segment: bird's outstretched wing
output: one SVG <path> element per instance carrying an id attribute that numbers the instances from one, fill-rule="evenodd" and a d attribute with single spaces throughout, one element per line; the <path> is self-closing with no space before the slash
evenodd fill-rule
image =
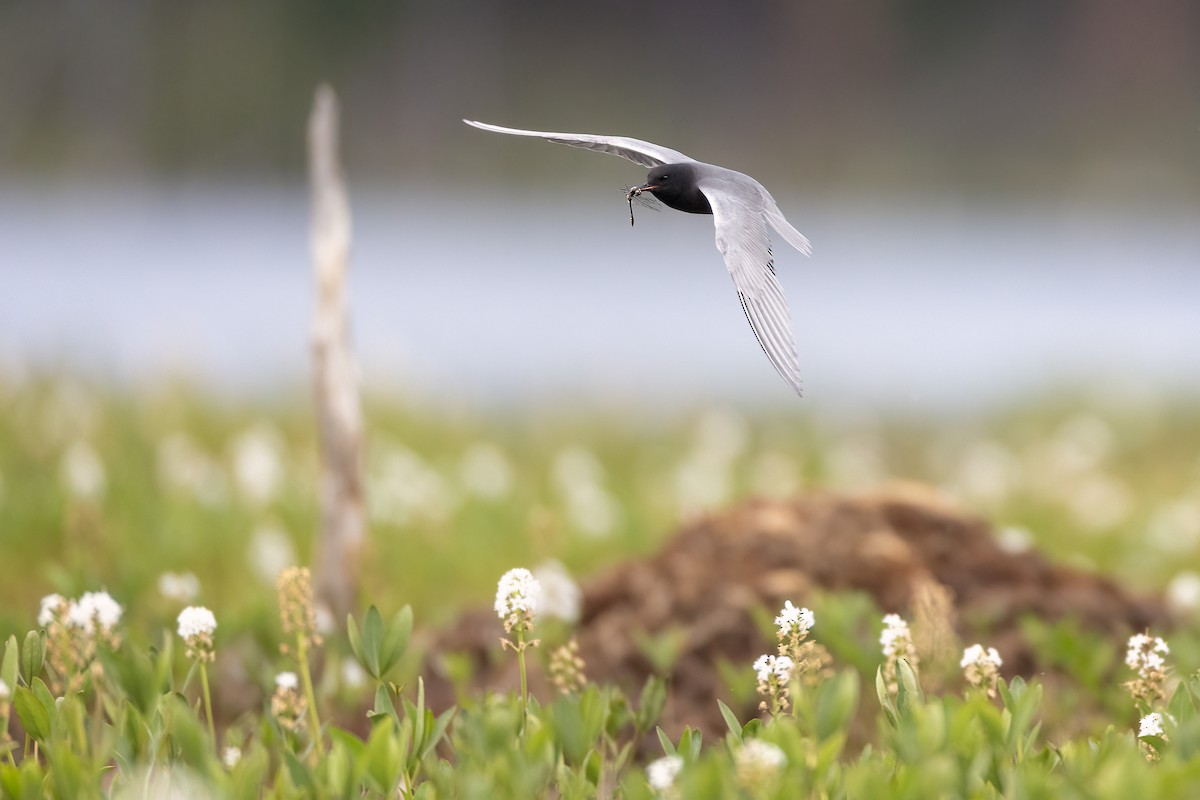
<path id="1" fill-rule="evenodd" d="M 763 350 L 776 370 L 797 394 L 802 394 L 799 363 L 788 305 L 775 274 L 767 224 L 779 230 L 771 210 L 782 220 L 782 216 L 755 187 L 719 178 L 704 178 L 698 186 L 708 200 L 714 216 L 717 248 L 722 254 L 735 285 L 745 314 Z M 785 236 L 789 242 L 803 250 L 791 237 Z M 807 241 L 800 233 L 794 233 L 807 246 Z"/>
<path id="2" fill-rule="evenodd" d="M 511 128 L 463 119 L 466 124 L 485 130 L 514 135 L 537 137 L 562 144 L 620 156 L 645 167 L 694 161 L 695 160 L 677 151 L 648 142 L 628 137 L 534 131 Z"/>

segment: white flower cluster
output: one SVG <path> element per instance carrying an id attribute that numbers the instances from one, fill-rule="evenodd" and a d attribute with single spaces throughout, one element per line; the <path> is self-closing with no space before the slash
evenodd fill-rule
<path id="1" fill-rule="evenodd" d="M 289 690 L 294 690 L 298 689 L 298 679 L 295 672 L 285 671 L 277 674 L 275 678 L 275 684 L 278 689 Z"/>
<path id="2" fill-rule="evenodd" d="M 779 630 L 779 634 L 781 638 L 794 633 L 798 634 L 806 632 L 813 627 L 815 620 L 813 612 L 806 608 L 798 608 L 788 599 L 783 608 L 774 621 Z"/>
<path id="3" fill-rule="evenodd" d="M 892 613 L 884 616 L 883 621 L 884 627 L 879 638 L 883 655 L 888 658 L 906 656 L 907 650 L 911 645 L 912 638 L 908 623 L 897 614 Z"/>
<path id="4" fill-rule="evenodd" d="M 201 607 L 190 606 L 182 610 L 177 618 L 178 632 L 181 638 L 190 641 L 202 635 L 211 636 L 215 631 L 217 624 L 215 617 L 211 610 Z"/>
<path id="5" fill-rule="evenodd" d="M 242 757 L 242 752 L 240 748 L 236 746 L 226 746 L 222 752 L 221 760 L 227 769 L 232 769 L 238 764 Z"/>
<path id="6" fill-rule="evenodd" d="M 58 594 L 48 595 L 42 598 L 37 620 L 40 627 L 46 627 L 56 621 L 81 630 L 89 634 L 100 632 L 106 634 L 111 633 L 123 614 L 123 608 L 106 591 L 84 593 L 78 600 L 69 600 Z"/>
<path id="7" fill-rule="evenodd" d="M 556 560 L 548 560 L 534 569 L 533 574 L 535 580 L 541 589 L 539 599 L 539 612 L 572 623 L 578 621 L 581 612 L 582 598 L 580 589 L 564 566 Z"/>
<path id="8" fill-rule="evenodd" d="M 505 573 L 499 581 L 494 606 L 495 611 L 508 630 L 522 623 L 528 628 L 537 614 L 541 603 L 541 587 L 530 571 L 523 568 L 515 568 Z"/>
<path id="9" fill-rule="evenodd" d="M 734 757 L 736 772 L 741 783 L 749 788 L 754 788 L 763 786 L 773 780 L 786 765 L 787 759 L 784 753 L 778 746 L 759 739 L 747 739 L 735 752 Z"/>
<path id="10" fill-rule="evenodd" d="M 6 701 L 11 695 L 11 690 L 7 683 L 2 679 L 0 679 L 0 703 Z"/>
<path id="11" fill-rule="evenodd" d="M 190 572 L 177 573 L 168 571 L 160 575 L 157 583 L 159 592 L 167 599 L 185 603 L 193 600 L 199 595 L 200 587 L 198 578 Z"/>
<path id="12" fill-rule="evenodd" d="M 1162 736 L 1164 732 L 1163 727 L 1163 718 L 1161 713 L 1157 712 L 1152 712 L 1140 718 L 1138 736 L 1139 738 L 1151 736 Z"/>
<path id="13" fill-rule="evenodd" d="M 990 667 L 997 668 L 1003 664 L 1002 660 L 995 648 L 985 648 L 980 644 L 975 644 L 965 649 L 959 666 L 964 669 L 974 666 L 982 669 Z"/>
<path id="14" fill-rule="evenodd" d="M 1159 671 L 1165 669 L 1165 661 L 1163 656 L 1169 654 L 1169 647 L 1161 637 L 1151 637 L 1143 633 L 1139 633 L 1130 637 L 1125 661 L 1128 666 L 1138 672 L 1143 677 L 1153 671 Z"/>
<path id="15" fill-rule="evenodd" d="M 759 683 L 768 683 L 773 676 L 777 683 L 784 684 L 789 683 L 794 666 L 794 661 L 786 656 L 764 655 L 760 656 L 753 664 Z"/>
<path id="16" fill-rule="evenodd" d="M 650 786 L 656 793 L 663 794 L 669 792 L 674 788 L 675 782 L 683 766 L 683 758 L 677 755 L 668 755 L 651 762 L 646 767 L 647 780 Z"/>

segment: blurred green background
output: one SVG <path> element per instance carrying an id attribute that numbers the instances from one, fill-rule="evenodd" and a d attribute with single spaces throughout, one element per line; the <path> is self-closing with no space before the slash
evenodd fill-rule
<path id="1" fill-rule="evenodd" d="M 315 83 L 330 80 L 343 101 L 343 151 L 356 218 L 351 307 L 368 396 L 373 547 L 365 594 L 384 607 L 413 601 L 422 620 L 444 621 L 462 604 L 485 599 L 503 569 L 557 557 L 578 575 L 653 546 L 687 515 L 754 493 L 786 494 L 815 486 L 867 488 L 891 479 L 927 480 L 994 521 L 1014 548 L 1039 545 L 1055 558 L 1112 572 L 1144 589 L 1172 586 L 1179 604 L 1200 604 L 1200 463 L 1196 456 L 1200 273 L 1200 5 L 1184 2 L 605 2 L 30 2 L 0 1 L 0 262 L 0 553 L 13 570 L 0 585 L 0 634 L 31 624 L 40 594 L 106 587 L 136 615 L 169 624 L 158 580 L 165 571 L 193 572 L 226 629 L 271 625 L 270 575 L 284 561 L 307 558 L 315 526 L 315 440 L 305 381 L 311 298 L 303 133 Z M 462 116 L 514 126 L 636 135 L 760 177 L 816 247 L 813 261 L 781 251 L 779 273 L 792 302 L 809 397 L 798 402 L 772 374 L 735 305 L 707 220 L 643 213 L 631 231 L 621 194 L 642 172 L 614 159 L 466 128 Z"/>

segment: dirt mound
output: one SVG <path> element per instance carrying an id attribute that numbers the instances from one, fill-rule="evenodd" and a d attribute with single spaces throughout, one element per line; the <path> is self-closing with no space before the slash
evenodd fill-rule
<path id="1" fill-rule="evenodd" d="M 686 633 L 681 654 L 673 669 L 663 727 L 673 732 L 690 723 L 710 734 L 724 730 L 714 699 L 727 696 L 716 665 L 722 659 L 747 666 L 757 654 L 774 650 L 751 617 L 752 607 L 778 608 L 788 598 L 801 605 L 814 589 L 868 592 L 882 610 L 908 613 L 920 587 L 947 586 L 953 599 L 958 634 L 971 642 L 984 637 L 1005 656 L 1003 673 L 1028 675 L 1045 670 L 1020 632 L 1019 618 L 1030 613 L 1048 621 L 1072 616 L 1085 628 L 1119 637 L 1167 621 L 1167 612 L 1159 599 L 1136 596 L 1103 577 L 1049 562 L 1036 552 L 1009 553 L 998 545 L 988 524 L 943 505 L 928 492 L 912 488 L 869 498 L 816 493 L 789 501 L 754 500 L 686 524 L 654 557 L 614 567 L 583 585 L 583 611 L 576 635 L 591 681 L 616 683 L 636 693 L 653 668 L 636 641 L 636 630 L 653 635 L 683 628 Z M 440 705 L 454 701 L 449 682 L 439 678 L 439 652 L 464 653 L 474 664 L 477 685 L 505 691 L 517 685 L 514 658 L 496 658 L 499 630 L 491 611 L 471 612 L 437 638 L 426 674 L 432 701 Z M 548 699 L 551 691 L 541 674 L 533 674 L 530 689 Z M 750 707 L 738 710 L 744 718 L 755 711 Z"/>

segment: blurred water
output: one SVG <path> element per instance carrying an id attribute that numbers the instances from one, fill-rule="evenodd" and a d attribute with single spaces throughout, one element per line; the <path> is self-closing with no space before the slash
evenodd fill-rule
<path id="1" fill-rule="evenodd" d="M 780 197 L 788 216 L 815 244 L 812 260 L 778 247 L 778 272 L 792 304 L 807 395 L 813 402 L 931 408 L 972 405 L 1062 381 L 1120 379 L 1167 387 L 1200 387 L 1200 232 L 1194 208 L 1161 209 Z M 465 397 L 473 402 L 518 402 L 549 395 L 603 397 L 672 404 L 720 399 L 769 405 L 792 402 L 746 325 L 713 240 L 711 218 L 642 210 L 633 229 L 618 186 L 598 190 L 590 181 L 549 196 L 452 187 L 403 194 L 356 189 L 351 298 L 355 338 L 367 381 Z M 312 297 L 305 188 L 222 185 L 175 189 L 107 185 L 66 190 L 24 187 L 0 189 L 3 234 L 0 359 L 21 362 L 66 359 L 120 379 L 181 369 L 226 386 L 257 388 L 305 378 Z"/>

